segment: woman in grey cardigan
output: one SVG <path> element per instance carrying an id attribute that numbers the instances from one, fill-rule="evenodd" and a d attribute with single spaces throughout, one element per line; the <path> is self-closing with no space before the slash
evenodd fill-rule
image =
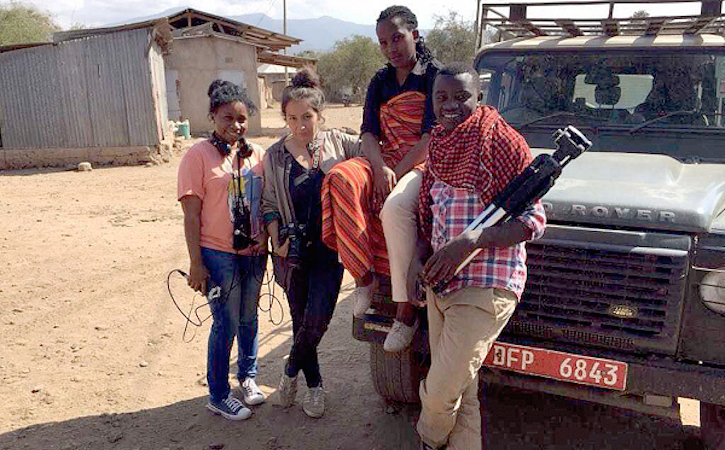
<path id="1" fill-rule="evenodd" d="M 262 216 L 272 241 L 275 276 L 287 295 L 293 323 L 293 344 L 277 390 L 271 399 L 273 403 L 283 407 L 291 407 L 297 392 L 297 374 L 302 370 L 308 387 L 303 404 L 303 411 L 310 417 L 318 418 L 324 414 L 325 400 L 317 353 L 317 347 L 331 319 L 340 289 L 343 271 L 336 252 L 326 247 L 321 241 L 322 211 L 320 192 L 324 175 L 337 163 L 360 154 L 358 138 L 335 130 L 325 131 L 320 129 L 324 99 L 316 74 L 310 69 L 303 69 L 294 78 L 291 85 L 283 92 L 282 113 L 291 132 L 267 150 L 264 161 L 265 183 L 262 200 Z"/>

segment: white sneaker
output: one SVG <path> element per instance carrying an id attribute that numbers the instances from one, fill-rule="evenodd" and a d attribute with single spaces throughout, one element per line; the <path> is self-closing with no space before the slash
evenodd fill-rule
<path id="1" fill-rule="evenodd" d="M 384 342 L 384 350 L 393 353 L 398 352 L 404 349 L 409 345 L 410 345 L 419 326 L 419 320 L 417 317 L 413 326 L 408 326 L 404 323 L 398 320 L 394 320 L 392 327 Z"/>
<path id="2" fill-rule="evenodd" d="M 316 387 L 308 388 L 303 404 L 303 409 L 306 414 L 307 415 L 312 418 L 319 418 L 323 416 L 325 408 L 325 393 L 321 385 Z"/>
<path id="3" fill-rule="evenodd" d="M 265 397 L 264 395 L 256 383 L 254 378 L 248 377 L 240 384 L 239 389 L 243 397 L 244 403 L 251 406 L 258 405 L 265 401 Z"/>
<path id="4" fill-rule="evenodd" d="M 373 300 L 372 283 L 370 285 L 356 288 L 350 296 L 353 302 L 353 315 L 356 317 L 362 317 L 371 305 Z"/>
<path id="5" fill-rule="evenodd" d="M 297 376 L 293 377 L 290 377 L 285 374 L 283 374 L 279 383 L 277 391 L 272 395 L 271 399 L 273 404 L 285 408 L 289 408 L 294 402 L 297 392 Z"/>

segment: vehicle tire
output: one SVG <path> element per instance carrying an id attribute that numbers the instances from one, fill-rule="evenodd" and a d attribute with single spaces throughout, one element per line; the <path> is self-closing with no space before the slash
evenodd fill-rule
<path id="1" fill-rule="evenodd" d="M 708 450 L 725 450 L 725 406 L 716 405 L 711 403 L 701 402 L 700 405 L 701 439 Z"/>
<path id="2" fill-rule="evenodd" d="M 409 403 L 415 403 L 419 402 L 418 390 L 422 371 L 420 361 L 413 349 L 409 347 L 398 353 L 385 352 L 382 343 L 371 342 L 370 347 L 370 365 L 372 381 L 376 391 L 379 395 L 387 400 Z"/>

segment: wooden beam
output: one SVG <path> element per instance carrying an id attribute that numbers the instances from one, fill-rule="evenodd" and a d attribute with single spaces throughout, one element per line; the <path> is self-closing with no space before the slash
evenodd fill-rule
<path id="1" fill-rule="evenodd" d="M 306 65 L 316 66 L 317 61 L 314 59 L 306 58 L 290 55 L 281 54 L 267 51 L 258 52 L 258 62 L 263 63 L 274 64 L 283 66 L 300 68 Z"/>

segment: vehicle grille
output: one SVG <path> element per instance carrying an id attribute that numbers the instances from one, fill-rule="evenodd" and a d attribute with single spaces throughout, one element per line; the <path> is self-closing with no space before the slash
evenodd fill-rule
<path id="1" fill-rule="evenodd" d="M 507 329 L 509 333 L 520 334 L 558 341 L 631 351 L 656 351 L 666 354 L 674 354 L 688 266 L 688 252 L 678 249 L 624 245 L 619 246 L 606 243 L 581 242 L 545 239 L 527 244 L 529 277 L 522 300 Z M 613 308 L 623 306 L 636 313 L 632 318 L 619 318 L 612 314 Z"/>

